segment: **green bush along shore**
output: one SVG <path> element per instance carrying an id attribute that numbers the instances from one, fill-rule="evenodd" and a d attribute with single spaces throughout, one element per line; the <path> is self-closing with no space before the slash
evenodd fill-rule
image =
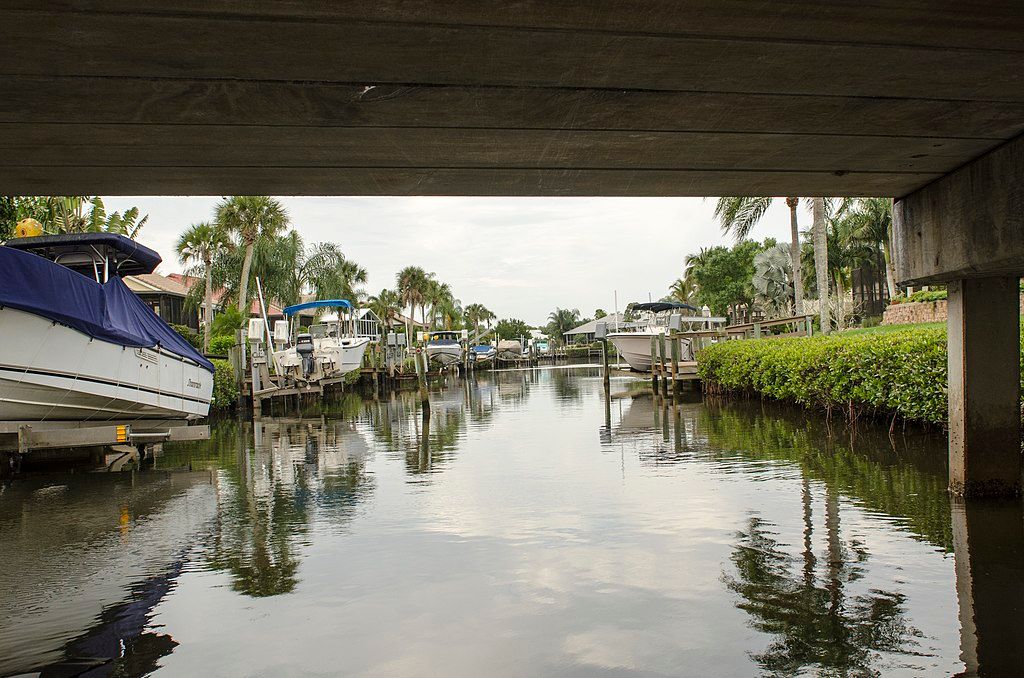
<path id="1" fill-rule="evenodd" d="M 884 332 L 861 331 L 823 336 L 731 341 L 711 345 L 698 354 L 698 373 L 708 391 L 715 393 L 745 393 L 827 409 L 842 408 L 851 416 L 875 414 L 934 424 L 945 424 L 947 419 L 947 354 L 945 329 L 939 325 L 887 327 Z"/>

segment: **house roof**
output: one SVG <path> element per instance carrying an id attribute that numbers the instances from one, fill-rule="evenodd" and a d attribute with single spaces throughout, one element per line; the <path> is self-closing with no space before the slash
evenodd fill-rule
<path id="1" fill-rule="evenodd" d="M 178 273 L 172 273 L 167 276 L 160 276 L 176 281 L 185 289 L 186 294 L 195 285 L 201 280 L 197 277 Z M 280 304 L 273 301 L 267 301 L 267 307 L 266 309 L 268 317 L 283 316 L 283 308 Z M 219 288 L 214 290 L 213 295 L 214 308 L 223 308 L 222 300 L 226 292 L 225 288 Z M 261 311 L 258 299 L 254 299 L 250 305 L 250 317 L 257 317 L 261 315 Z"/>
<path id="2" fill-rule="evenodd" d="M 137 294 L 154 293 L 160 293 L 183 297 L 187 295 L 189 288 L 173 277 L 152 273 L 147 273 L 124 277 L 124 281 L 128 288 Z"/>

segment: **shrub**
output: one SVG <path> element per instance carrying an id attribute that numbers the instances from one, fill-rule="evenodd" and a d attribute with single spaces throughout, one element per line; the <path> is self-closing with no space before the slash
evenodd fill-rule
<path id="1" fill-rule="evenodd" d="M 203 347 L 203 341 L 201 336 L 186 325 L 171 324 L 170 327 L 176 332 L 184 338 L 195 348 L 199 351 L 202 351 Z"/>
<path id="2" fill-rule="evenodd" d="M 222 336 L 211 337 L 209 353 L 216 355 L 227 355 L 229 350 L 235 346 L 236 341 L 233 336 Z"/>
<path id="3" fill-rule="evenodd" d="M 233 306 L 228 306 L 222 311 L 214 316 L 213 322 L 211 328 L 211 334 L 214 336 L 234 336 L 235 331 L 242 328 L 248 319 Z"/>
<path id="4" fill-rule="evenodd" d="M 898 415 L 906 419 L 932 423 L 945 423 L 947 416 L 947 360 L 945 332 L 941 328 L 909 328 L 883 333 L 842 334 L 814 337 L 727 341 L 709 346 L 698 354 L 698 374 L 709 390 L 756 393 L 770 398 L 795 402 L 806 406 L 839 407 Z"/>
<path id="5" fill-rule="evenodd" d="M 237 386 L 233 369 L 231 365 L 227 360 L 217 359 L 211 361 L 215 368 L 213 394 L 213 407 L 219 409 L 230 407 L 237 402 L 238 395 Z"/>
<path id="6" fill-rule="evenodd" d="M 908 296 L 899 296 L 894 298 L 891 303 L 896 304 L 904 303 L 927 302 L 933 302 L 947 299 L 947 289 L 940 289 L 938 290 L 920 290 Z"/>

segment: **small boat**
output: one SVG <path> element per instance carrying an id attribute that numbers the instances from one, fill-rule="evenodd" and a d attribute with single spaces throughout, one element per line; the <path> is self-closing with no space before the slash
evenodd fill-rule
<path id="1" fill-rule="evenodd" d="M 487 345 L 477 345 L 470 348 L 472 358 L 476 364 L 482 364 L 490 362 L 497 355 L 497 351 L 493 346 Z"/>
<path id="2" fill-rule="evenodd" d="M 273 357 L 278 373 L 300 381 L 311 382 L 339 378 L 361 368 L 364 355 L 371 340 L 367 337 L 359 337 L 348 331 L 353 325 L 352 321 L 335 312 L 322 315 L 318 322 L 310 326 L 308 332 L 298 333 L 288 346 L 273 352 Z M 282 309 L 286 317 L 291 319 L 302 310 L 325 308 L 352 312 L 353 306 L 347 299 L 309 301 Z"/>
<path id="3" fill-rule="evenodd" d="M 676 315 L 680 328 L 684 325 L 707 327 L 724 322 L 723 318 L 712 318 L 701 315 L 693 316 L 683 316 L 679 311 L 701 312 L 691 305 L 675 302 L 650 302 L 633 304 L 632 311 L 641 315 L 641 321 L 637 322 L 630 331 L 614 332 L 607 333 L 607 338 L 634 371 L 647 372 L 651 371 L 651 338 L 667 334 L 672 315 Z M 694 359 L 691 340 L 685 338 L 680 340 L 681 354 L 680 361 L 690 361 Z"/>
<path id="4" fill-rule="evenodd" d="M 26 237 L 9 240 L 0 249 L 0 421 L 129 421 L 137 419 L 192 419 L 206 416 L 211 402 L 214 366 L 127 287 L 121 276 L 150 273 L 162 262 L 159 254 L 123 236 L 106 232 Z"/>
<path id="5" fill-rule="evenodd" d="M 523 346 L 521 342 L 517 340 L 498 340 L 496 348 L 498 359 L 516 361 L 522 359 L 523 353 Z"/>
<path id="6" fill-rule="evenodd" d="M 461 343 L 462 333 L 458 331 L 439 331 L 430 333 L 425 348 L 428 358 L 432 361 L 444 366 L 460 363 L 465 352 Z"/>

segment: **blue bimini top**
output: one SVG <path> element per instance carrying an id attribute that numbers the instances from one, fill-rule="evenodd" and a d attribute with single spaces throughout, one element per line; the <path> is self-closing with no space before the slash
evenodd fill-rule
<path id="1" fill-rule="evenodd" d="M 159 348 L 194 362 L 213 373 L 213 364 L 161 319 L 115 275 L 102 284 L 40 256 L 0 245 L 0 306 L 22 310 L 67 326 L 94 338 L 127 347 Z"/>

